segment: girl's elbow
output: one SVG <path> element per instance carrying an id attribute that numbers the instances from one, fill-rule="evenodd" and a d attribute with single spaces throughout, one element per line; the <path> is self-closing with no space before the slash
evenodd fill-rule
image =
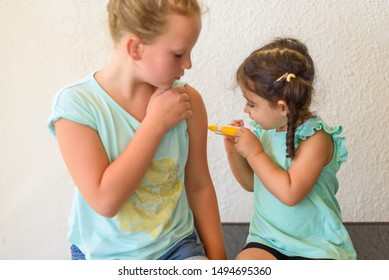
<path id="1" fill-rule="evenodd" d="M 96 206 L 92 207 L 95 212 L 100 215 L 106 218 L 111 218 L 115 217 L 118 213 L 120 209 L 112 205 L 108 204 L 100 204 L 98 205 L 94 205 Z"/>
<path id="2" fill-rule="evenodd" d="M 285 201 L 280 201 L 285 205 L 291 207 L 295 206 L 299 203 L 292 200 L 283 200 Z"/>
<path id="3" fill-rule="evenodd" d="M 254 191 L 254 187 L 252 185 L 248 184 L 241 184 L 242 188 L 247 191 L 249 192 L 253 192 Z"/>
<path id="4" fill-rule="evenodd" d="M 102 216 L 106 218 L 112 218 L 116 216 L 118 212 L 116 211 L 106 211 L 104 212 L 103 212 L 98 213 Z"/>
<path id="5" fill-rule="evenodd" d="M 291 207 L 296 206 L 304 199 L 300 197 L 291 196 L 287 196 L 279 199 L 281 203 L 282 203 L 287 206 Z"/>

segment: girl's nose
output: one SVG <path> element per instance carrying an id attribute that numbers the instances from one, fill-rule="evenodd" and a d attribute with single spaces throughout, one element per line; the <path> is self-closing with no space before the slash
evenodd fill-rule
<path id="1" fill-rule="evenodd" d="M 244 108 L 244 110 L 243 110 L 245 113 L 249 114 L 249 110 L 247 105 L 245 105 Z"/>
<path id="2" fill-rule="evenodd" d="M 188 55 L 183 58 L 182 66 L 181 66 L 183 70 L 187 69 L 191 69 L 192 67 L 192 63 L 191 58 L 189 53 Z"/>

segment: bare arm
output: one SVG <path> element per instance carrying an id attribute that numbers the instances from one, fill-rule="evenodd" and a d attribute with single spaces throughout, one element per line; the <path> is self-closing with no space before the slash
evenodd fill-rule
<path id="1" fill-rule="evenodd" d="M 254 187 L 254 173 L 252 169 L 245 158 L 239 154 L 235 148 L 234 137 L 224 137 L 224 143 L 228 161 L 232 172 L 234 176 L 241 186 L 246 190 L 253 193 Z M 230 125 L 243 127 L 244 125 L 243 120 L 233 120 Z"/>
<path id="2" fill-rule="evenodd" d="M 276 165 L 264 151 L 260 142 L 255 135 L 248 130 L 240 130 L 237 134 L 237 140 L 236 147 L 243 157 L 245 157 L 255 173 L 267 189 L 279 200 L 286 205 L 292 206 L 297 204 L 303 200 L 313 187 L 319 176 L 324 166 L 329 163 L 333 155 L 333 146 L 332 137 L 323 131 L 319 131 L 301 143 L 291 164 L 289 170 L 285 170 Z"/>
<path id="3" fill-rule="evenodd" d="M 187 191 L 188 200 L 194 216 L 196 228 L 201 240 L 204 244 L 206 254 L 209 259 L 226 259 L 226 255 L 219 212 L 215 190 L 209 172 L 207 158 L 207 119 L 206 110 L 201 97 L 197 91 L 190 87 L 187 87 L 193 113 L 192 117 L 187 120 L 188 125 L 189 143 L 189 152 L 188 159 L 185 171 L 185 183 Z"/>
<path id="4" fill-rule="evenodd" d="M 107 217 L 113 217 L 134 192 L 142 179 L 154 155 L 163 136 L 168 129 L 183 119 L 191 115 L 191 111 L 186 111 L 188 95 L 180 93 L 176 90 L 163 93 L 159 92 L 155 93 L 150 100 L 145 117 L 135 135 L 121 155 L 110 164 L 97 132 L 87 126 L 65 119 L 58 120 L 55 125 L 59 145 L 66 165 L 75 183 L 90 206 L 98 213 Z M 155 127 L 156 119 L 161 126 Z"/>

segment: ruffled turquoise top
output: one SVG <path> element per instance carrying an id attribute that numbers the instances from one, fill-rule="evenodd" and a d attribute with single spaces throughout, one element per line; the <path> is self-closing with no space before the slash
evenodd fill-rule
<path id="1" fill-rule="evenodd" d="M 296 129 L 295 140 L 295 147 L 318 131 L 323 130 L 332 136 L 334 143 L 334 154 L 332 160 L 323 169 L 315 185 L 306 197 L 298 204 L 294 206 L 287 206 L 282 203 L 267 190 L 257 176 L 254 174 L 254 211 L 251 221 L 247 242 L 257 242 L 271 247 L 288 256 L 300 256 L 308 258 L 333 259 L 356 259 L 356 253 L 349 235 L 341 220 L 341 210 L 335 196 L 338 190 L 339 185 L 336 175 L 342 163 L 346 161 L 348 153 L 344 142 L 345 138 L 341 136 L 342 126 L 330 127 L 319 117 L 312 117 Z M 278 132 L 274 130 L 264 130 L 257 124 L 253 122 L 253 132 L 260 140 L 266 153 L 270 156 L 275 163 L 285 170 L 289 169 L 292 160 L 286 157 L 286 132 Z"/>

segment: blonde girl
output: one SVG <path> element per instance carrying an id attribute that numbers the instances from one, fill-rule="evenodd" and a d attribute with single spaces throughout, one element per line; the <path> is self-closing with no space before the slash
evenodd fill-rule
<path id="1" fill-rule="evenodd" d="M 110 0 L 108 4 L 109 23 L 114 45 L 113 55 L 109 64 L 79 81 L 62 89 L 55 97 L 49 122 L 50 131 L 56 136 L 65 162 L 76 186 L 72 211 L 69 218 L 70 228 L 68 238 L 72 245 L 72 259 L 221 259 L 226 258 L 216 197 L 206 158 L 207 115 L 201 96 L 194 88 L 179 80 L 192 65 L 191 52 L 198 38 L 201 28 L 201 9 L 197 0 Z"/>

